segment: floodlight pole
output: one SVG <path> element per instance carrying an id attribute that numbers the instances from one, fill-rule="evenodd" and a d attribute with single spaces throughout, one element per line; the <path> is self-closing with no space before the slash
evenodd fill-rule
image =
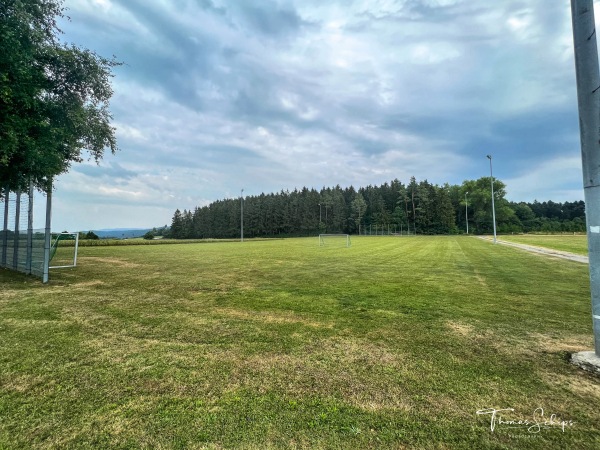
<path id="1" fill-rule="evenodd" d="M 243 224 L 243 193 L 244 189 L 241 189 L 241 241 L 242 243 L 244 239 Z"/>
<path id="2" fill-rule="evenodd" d="M 491 189 L 492 202 L 493 224 L 493 241 L 495 245 L 497 241 L 496 234 L 496 219 L 495 214 L 494 193 L 494 185 L 492 169 L 492 157 L 491 155 L 487 155 L 488 160 L 489 159 L 490 163 L 490 167 Z"/>
<path id="3" fill-rule="evenodd" d="M 581 145 L 582 163 L 588 246 L 590 282 L 592 303 L 592 313 L 595 348 L 595 355 L 600 359 L 600 201 L 600 76 L 593 4 L 593 0 L 571 0 L 571 7 L 574 42 Z"/>
<path id="4" fill-rule="evenodd" d="M 321 203 L 317 204 L 319 205 L 320 214 L 319 219 L 319 223 L 321 226 L 322 218 L 322 205 Z"/>
<path id="5" fill-rule="evenodd" d="M 465 195 L 465 210 L 466 228 L 466 232 L 467 236 L 469 234 L 468 219 L 468 207 L 467 198 L 468 192 L 466 192 Z"/>

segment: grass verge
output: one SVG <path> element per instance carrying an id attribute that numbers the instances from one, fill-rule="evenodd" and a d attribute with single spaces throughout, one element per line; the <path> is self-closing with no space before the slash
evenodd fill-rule
<path id="1" fill-rule="evenodd" d="M 552 249 L 587 256 L 588 252 L 587 235 L 577 235 L 503 235 L 498 238 L 506 241 L 524 244 Z"/>

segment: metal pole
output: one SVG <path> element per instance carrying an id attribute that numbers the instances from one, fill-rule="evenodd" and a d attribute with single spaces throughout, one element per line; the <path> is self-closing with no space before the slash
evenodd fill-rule
<path id="1" fill-rule="evenodd" d="M 494 236 L 493 241 L 495 245 L 497 241 L 496 234 L 496 219 L 495 214 L 494 193 L 494 185 L 492 169 L 492 157 L 491 155 L 487 155 L 488 160 L 489 159 L 490 163 L 490 167 L 491 189 L 492 201 L 493 223 L 493 234 Z"/>
<path id="2" fill-rule="evenodd" d="M 75 250 L 73 262 L 73 263 L 74 268 L 77 264 L 78 247 L 79 243 L 79 232 L 76 232 L 75 235 Z"/>
<path id="3" fill-rule="evenodd" d="M 468 205 L 467 198 L 468 192 L 466 192 L 465 195 L 465 210 L 466 228 L 466 232 L 467 236 L 469 234 L 468 215 Z"/>
<path id="4" fill-rule="evenodd" d="M 26 268 L 26 273 L 30 276 L 32 268 L 33 246 L 33 197 L 34 191 L 33 184 L 34 183 L 30 182 L 28 196 L 28 217 L 27 240 L 27 245 Z"/>
<path id="5" fill-rule="evenodd" d="M 5 194 L 4 217 L 3 231 L 2 248 L 2 266 L 6 267 L 7 262 L 8 242 L 8 221 L 9 207 L 10 191 L 7 186 L 5 189 Z"/>
<path id="6" fill-rule="evenodd" d="M 52 198 L 52 179 L 49 179 L 48 186 L 46 194 L 46 210 L 45 231 L 44 254 L 43 277 L 42 279 L 43 283 L 48 283 L 49 279 L 50 248 L 51 244 L 51 220 Z"/>
<path id="7" fill-rule="evenodd" d="M 241 189 L 241 241 L 242 243 L 244 238 L 243 227 L 243 193 L 244 189 Z"/>
<path id="8" fill-rule="evenodd" d="M 13 256 L 13 269 L 18 270 L 19 250 L 20 228 L 19 230 L 21 195 L 20 189 L 16 194 L 15 222 L 14 233 L 14 238 L 13 243 L 14 241 Z"/>
<path id="9" fill-rule="evenodd" d="M 572 0 L 571 5 L 574 43 L 581 145 L 583 179 L 586 213 L 588 248 L 590 280 L 595 351 L 595 355 L 600 358 L 600 207 L 600 139 L 600 78 L 595 23 L 593 5 L 593 0 Z"/>

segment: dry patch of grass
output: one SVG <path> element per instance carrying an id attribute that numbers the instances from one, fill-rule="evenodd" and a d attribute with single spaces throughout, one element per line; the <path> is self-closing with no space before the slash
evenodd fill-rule
<path id="1" fill-rule="evenodd" d="M 102 286 L 106 284 L 104 281 L 100 280 L 92 280 L 90 281 L 80 282 L 71 284 L 71 287 L 76 288 L 86 288 L 93 287 Z"/>
<path id="2" fill-rule="evenodd" d="M 600 402 L 600 383 L 598 383 L 598 379 L 591 376 L 586 373 L 581 372 L 571 375 L 558 374 L 547 370 L 540 370 L 539 373 L 543 381 L 547 384 L 551 386 L 570 391 L 573 395 L 589 398 L 593 398 Z"/>
<path id="3" fill-rule="evenodd" d="M 265 395 L 274 390 L 292 398 L 311 396 L 336 397 L 351 405 L 368 411 L 395 410 L 409 411 L 413 402 L 400 380 L 402 374 L 410 380 L 410 367 L 405 356 L 398 355 L 383 347 L 355 339 L 333 338 L 318 341 L 288 353 L 264 352 L 247 355 L 241 347 L 187 344 L 151 339 L 142 339 L 116 334 L 106 334 L 99 338 L 86 341 L 85 345 L 91 349 L 95 360 L 128 367 L 142 377 L 155 371 L 158 366 L 167 372 L 160 377 L 151 377 L 140 383 L 138 389 L 148 394 L 167 394 L 177 396 L 199 395 L 203 398 L 212 398 L 242 389 Z M 213 379 L 205 376 L 206 367 L 213 367 L 217 376 Z M 187 378 L 181 379 L 176 375 L 180 369 L 189 373 Z M 146 366 L 140 359 L 146 359 Z"/>
<path id="4" fill-rule="evenodd" d="M 105 264 L 122 268 L 135 268 L 142 267 L 144 265 L 130 261 L 112 257 L 94 257 L 89 256 L 85 257 L 78 257 L 78 263 L 81 264 L 91 265 L 92 264 Z"/>
<path id="5" fill-rule="evenodd" d="M 553 353 L 562 352 L 577 352 L 587 350 L 593 347 L 593 341 L 591 335 L 568 335 L 561 337 L 550 336 L 538 333 L 530 333 L 529 336 L 535 342 L 534 346 L 542 351 Z"/>
<path id="6" fill-rule="evenodd" d="M 329 321 L 318 321 L 312 320 L 307 316 L 303 316 L 299 314 L 288 311 L 275 312 L 273 311 L 250 311 L 228 308 L 213 308 L 210 313 L 216 313 L 217 316 L 228 317 L 245 320 L 256 321 L 263 323 L 286 324 L 300 324 L 308 327 L 319 328 L 333 328 L 335 322 Z"/>
<path id="7" fill-rule="evenodd" d="M 475 329 L 473 325 L 458 322 L 456 321 L 448 321 L 447 326 L 454 332 L 463 337 L 467 337 L 473 335 Z"/>
<path id="8" fill-rule="evenodd" d="M 488 283 L 487 282 L 480 272 L 479 270 L 475 269 L 474 272 L 474 274 L 477 280 L 481 286 L 486 288 L 488 287 Z"/>
<path id="9" fill-rule="evenodd" d="M 54 325 L 58 322 L 56 320 L 52 320 L 33 318 L 14 318 L 10 317 L 8 318 L 4 318 L 0 319 L 2 323 L 8 324 L 14 327 L 20 327 L 25 328 L 42 326 L 47 325 Z"/>
<path id="10" fill-rule="evenodd" d="M 483 330 L 475 327 L 474 325 L 453 320 L 445 323 L 453 334 L 461 338 L 467 339 L 473 342 L 478 342 L 484 344 L 504 353 L 512 355 L 522 355 L 536 353 L 547 353 L 576 352 L 585 350 L 593 347 L 593 341 L 590 335 L 568 335 L 561 337 L 556 337 L 538 333 L 528 333 L 521 337 L 516 337 L 508 334 L 501 335 L 490 329 Z"/>
<path id="11" fill-rule="evenodd" d="M 405 357 L 395 354 L 388 349 L 377 346 L 365 341 L 340 338 L 331 338 L 317 341 L 292 353 L 263 353 L 246 357 L 233 353 L 229 354 L 233 368 L 232 378 L 235 382 L 235 389 L 241 387 L 254 389 L 258 392 L 265 393 L 274 387 L 285 395 L 293 397 L 310 396 L 337 397 L 351 405 L 368 411 L 395 410 L 407 411 L 411 409 L 412 402 L 402 383 L 397 381 L 402 373 L 410 377 L 410 370 Z"/>
<path id="12" fill-rule="evenodd" d="M 5 373 L 0 376 L 0 386 L 4 389 L 21 393 L 29 392 L 37 386 L 45 382 L 45 378 L 42 376 L 26 374 L 21 374 L 12 372 L 14 373 Z"/>
<path id="13" fill-rule="evenodd" d="M 3 289 L 0 293 L 0 301 L 5 301 L 14 299 L 23 295 L 22 291 L 6 289 Z"/>

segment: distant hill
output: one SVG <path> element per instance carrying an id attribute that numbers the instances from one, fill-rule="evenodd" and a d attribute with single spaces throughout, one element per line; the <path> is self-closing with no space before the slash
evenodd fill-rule
<path id="1" fill-rule="evenodd" d="M 96 235 L 102 239 L 112 238 L 119 239 L 125 239 L 136 238 L 141 237 L 148 232 L 152 230 L 152 228 L 139 229 L 125 228 L 116 228 L 114 229 L 110 229 L 92 230 Z"/>

